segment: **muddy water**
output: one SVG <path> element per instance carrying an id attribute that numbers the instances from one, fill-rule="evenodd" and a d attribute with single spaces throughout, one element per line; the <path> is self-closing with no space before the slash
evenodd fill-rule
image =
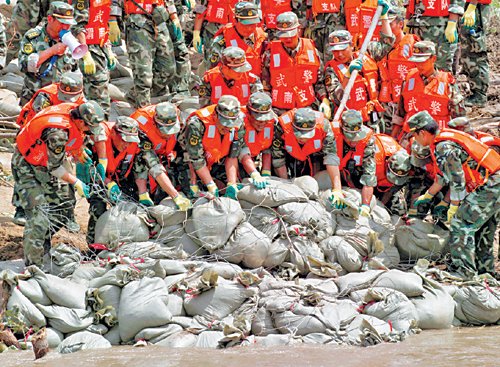
<path id="1" fill-rule="evenodd" d="M 53 351 L 41 360 L 34 362 L 33 351 L 18 351 L 3 353 L 0 357 L 0 366 L 41 366 L 60 367 L 81 366 L 90 367 L 133 366 L 150 367 L 189 366 L 218 367 L 235 366 L 239 367 L 254 366 L 264 367 L 289 366 L 428 366 L 436 367 L 445 366 L 500 366 L 500 327 L 489 327 L 487 328 L 457 328 L 449 330 L 426 331 L 418 335 L 411 336 L 401 343 L 395 344 L 385 344 L 367 348 L 308 345 L 297 345 L 286 347 L 264 347 L 260 346 L 240 347 L 221 350 L 196 348 L 178 349 L 156 346 L 137 348 L 126 346 L 103 350 L 82 351 L 72 354 L 60 355 Z"/>

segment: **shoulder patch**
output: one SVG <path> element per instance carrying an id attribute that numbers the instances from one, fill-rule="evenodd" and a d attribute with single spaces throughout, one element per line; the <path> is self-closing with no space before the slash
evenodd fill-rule
<path id="1" fill-rule="evenodd" d="M 195 135 L 192 135 L 190 139 L 190 144 L 193 146 L 197 145 L 199 141 L 199 137 Z"/>
<path id="2" fill-rule="evenodd" d="M 202 85 L 201 87 L 200 85 L 199 94 L 201 96 L 207 95 L 206 94 L 206 86 Z"/>
<path id="3" fill-rule="evenodd" d="M 31 54 L 34 50 L 33 45 L 30 43 L 25 43 L 23 49 L 23 51 L 27 54 Z"/>
<path id="4" fill-rule="evenodd" d="M 210 60 L 213 64 L 214 63 L 218 60 L 219 56 L 218 53 L 214 52 L 213 52 L 211 57 Z"/>
<path id="5" fill-rule="evenodd" d="M 223 37 L 224 38 L 220 38 L 222 39 L 218 41 L 218 43 L 220 46 L 224 46 L 225 44 L 225 38 Z"/>
<path id="6" fill-rule="evenodd" d="M 279 148 L 281 147 L 281 139 L 274 139 L 273 144 L 274 147 Z"/>
<path id="7" fill-rule="evenodd" d="M 332 80 L 331 75 L 326 75 L 325 79 L 325 83 L 326 85 L 330 85 L 332 82 Z"/>
<path id="8" fill-rule="evenodd" d="M 64 149 L 64 147 L 59 147 L 55 149 L 55 153 L 58 154 L 62 153 L 62 152 Z"/>
<path id="9" fill-rule="evenodd" d="M 152 144 L 149 142 L 144 142 L 143 147 L 144 150 L 151 150 L 152 148 Z"/>
<path id="10" fill-rule="evenodd" d="M 32 30 L 27 32 L 26 34 L 26 38 L 31 39 L 36 38 L 41 33 L 40 30 L 36 29 L 34 29 Z"/>

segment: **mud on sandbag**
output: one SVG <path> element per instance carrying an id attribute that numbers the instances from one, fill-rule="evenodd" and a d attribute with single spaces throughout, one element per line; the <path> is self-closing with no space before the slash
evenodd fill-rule
<path id="1" fill-rule="evenodd" d="M 242 182 L 244 186 L 238 193 L 238 199 L 247 201 L 255 205 L 273 208 L 290 202 L 307 201 L 308 199 L 305 193 L 297 186 L 286 182 L 282 182 L 281 179 L 268 178 L 267 182 L 271 184 L 264 189 L 259 189 L 255 188 L 250 179 L 246 178 Z"/>

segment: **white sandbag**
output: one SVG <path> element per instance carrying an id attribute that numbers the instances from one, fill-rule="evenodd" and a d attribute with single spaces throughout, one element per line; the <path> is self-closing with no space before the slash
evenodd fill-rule
<path id="1" fill-rule="evenodd" d="M 144 241 L 142 242 L 133 242 L 125 243 L 119 246 L 115 251 L 117 255 L 121 257 L 124 256 L 130 257 L 131 259 L 144 258 L 163 259 L 168 258 L 182 258 L 182 252 L 181 250 L 152 241 Z"/>
<path id="2" fill-rule="evenodd" d="M 168 337 L 176 334 L 184 330 L 182 327 L 176 324 L 168 324 L 166 325 L 154 328 L 146 328 L 137 333 L 134 338 L 136 340 L 134 341 L 145 340 L 153 344 L 155 344 Z"/>
<path id="3" fill-rule="evenodd" d="M 278 216 L 275 210 L 266 207 L 260 206 L 256 206 L 253 204 L 243 200 L 239 200 L 240 203 L 244 211 L 246 216 L 246 220 L 256 228 L 267 236 L 271 239 L 273 239 L 278 236 L 281 231 L 282 227 L 282 221 L 280 221 Z"/>
<path id="4" fill-rule="evenodd" d="M 386 224 L 392 224 L 391 217 L 391 215 L 382 202 L 377 199 L 376 201 L 376 205 L 371 207 L 371 212 L 370 210 L 371 218 L 377 223 L 385 225 Z"/>
<path id="5" fill-rule="evenodd" d="M 61 343 L 64 339 L 64 335 L 60 332 L 52 328 L 46 328 L 47 340 L 50 348 L 57 348 Z"/>
<path id="6" fill-rule="evenodd" d="M 109 83 L 108 86 L 108 91 L 110 99 L 116 101 L 127 101 L 126 96 L 125 98 L 125 93 L 121 90 L 113 83 Z"/>
<path id="7" fill-rule="evenodd" d="M 494 287 L 487 286 L 484 282 L 477 285 L 463 286 L 458 289 L 454 297 L 455 303 L 455 317 L 464 323 L 475 325 L 485 325 L 496 324 L 500 319 L 500 291 Z"/>
<path id="8" fill-rule="evenodd" d="M 370 270 L 365 272 L 359 273 L 352 273 L 333 279 L 339 288 L 340 294 L 347 294 L 353 291 L 363 289 L 370 287 L 372 283 L 384 270 Z"/>
<path id="9" fill-rule="evenodd" d="M 292 264 L 296 265 L 300 274 L 305 276 L 310 270 L 308 257 L 324 262 L 324 255 L 317 243 L 313 242 L 305 237 L 293 237 L 292 240 L 292 245 L 290 249 L 289 256 L 289 260 Z"/>
<path id="10" fill-rule="evenodd" d="M 91 332 L 85 331 L 80 332 L 76 333 L 67 338 L 58 346 L 57 351 L 62 354 L 74 353 L 80 350 L 97 349 L 104 349 L 111 348 L 111 343 L 106 339 L 102 336 Z"/>
<path id="11" fill-rule="evenodd" d="M 318 186 L 319 190 L 323 191 L 324 190 L 332 190 L 332 183 L 329 175 L 327 171 L 325 170 L 317 173 L 312 177 L 318 182 Z"/>
<path id="12" fill-rule="evenodd" d="M 97 221 L 95 231 L 95 238 L 94 242 L 100 244 L 104 245 L 114 251 L 120 243 L 127 242 L 144 242 L 149 240 L 149 226 L 154 223 L 148 217 L 146 210 L 141 206 L 132 202 L 122 201 L 103 214 Z"/>
<path id="13" fill-rule="evenodd" d="M 112 121 L 116 121 L 117 116 L 130 116 L 136 109 L 129 103 L 128 102 L 115 100 L 116 101 L 111 101 L 110 111 L 110 115 L 109 120 Z"/>
<path id="14" fill-rule="evenodd" d="M 177 292 L 173 292 L 168 295 L 168 308 L 170 311 L 173 317 L 182 316 L 186 314 L 183 306 L 184 300 L 181 293 Z"/>
<path id="15" fill-rule="evenodd" d="M 208 251 L 195 242 L 193 240 L 187 233 L 183 233 L 182 236 L 169 243 L 169 245 L 177 247 L 183 251 L 189 256 L 193 255 L 194 256 L 201 256 L 208 255 Z"/>
<path id="16" fill-rule="evenodd" d="M 80 265 L 82 260 L 82 256 L 79 249 L 76 247 L 68 245 L 64 243 L 58 243 L 50 249 L 50 273 L 57 276 L 64 278 L 70 276 Z"/>
<path id="17" fill-rule="evenodd" d="M 244 187 L 238 192 L 238 199 L 244 200 L 256 205 L 271 207 L 276 207 L 290 202 L 303 201 L 307 201 L 307 197 L 303 191 L 298 186 L 270 178 L 267 181 L 271 184 L 264 189 L 256 189 L 248 178 L 242 181 Z"/>
<path id="18" fill-rule="evenodd" d="M 120 312 L 118 316 L 121 339 L 126 342 L 130 340 L 141 330 L 148 327 L 154 327 L 164 325 L 171 321 L 172 316 L 168 308 L 168 291 L 162 279 L 158 278 L 144 278 L 140 280 L 131 282 L 123 287 L 119 307 Z"/>
<path id="19" fill-rule="evenodd" d="M 391 328 L 390 324 L 373 316 L 365 315 L 357 315 L 347 328 L 347 343 L 353 345 L 361 345 L 365 346 L 378 344 L 383 341 L 390 341 Z M 371 342 L 366 341 L 367 337 L 371 339 Z"/>
<path id="20" fill-rule="evenodd" d="M 273 334 L 269 335 L 260 337 L 256 337 L 255 340 L 256 344 L 262 345 L 268 347 L 279 346 L 283 346 L 295 344 L 300 344 L 303 342 L 299 339 L 294 338 L 291 334 L 280 335 Z"/>
<path id="21" fill-rule="evenodd" d="M 254 317 L 252 321 L 251 333 L 254 335 L 265 336 L 273 334 L 279 334 L 279 332 L 276 328 L 273 323 L 273 319 L 271 315 L 271 311 L 269 311 L 264 307 L 260 307 Z"/>
<path id="22" fill-rule="evenodd" d="M 96 296 L 98 300 L 99 309 L 95 309 L 95 311 L 111 306 L 118 316 L 119 312 L 119 308 L 121 293 L 122 289 L 118 286 L 114 285 L 105 285 L 97 289 Z"/>
<path id="23" fill-rule="evenodd" d="M 405 220 L 399 220 L 396 226 L 395 239 L 395 245 L 398 249 L 402 259 L 415 261 L 423 257 L 433 260 L 439 258 L 449 252 L 448 247 L 449 231 L 438 225 L 426 222 L 416 218 L 409 219 L 409 226 Z"/>
<path id="24" fill-rule="evenodd" d="M 58 331 L 65 334 L 84 329 L 92 325 L 94 318 L 92 312 L 80 309 L 73 309 L 56 305 L 46 306 L 38 304 L 35 306 L 40 309 L 40 310 L 48 320 L 48 324 L 53 328 Z"/>
<path id="25" fill-rule="evenodd" d="M 34 278 L 30 278 L 26 280 L 18 280 L 18 286 L 19 290 L 34 304 L 51 305 L 52 302 L 47 296 L 36 279 Z"/>
<path id="26" fill-rule="evenodd" d="M 263 264 L 264 267 L 269 268 L 275 267 L 281 265 L 289 256 L 290 249 L 291 245 L 287 239 L 281 238 L 276 239 L 278 240 L 273 241 L 269 248 L 268 255 Z"/>
<path id="27" fill-rule="evenodd" d="M 257 268 L 262 266 L 267 257 L 271 243 L 270 239 L 264 234 L 247 222 L 242 222 L 233 232 L 225 246 L 213 252 L 231 263 L 239 264 L 240 263 L 247 268 Z"/>
<path id="28" fill-rule="evenodd" d="M 116 285 L 122 287 L 132 281 L 139 279 L 140 275 L 139 271 L 130 266 L 126 265 L 119 265 L 108 271 L 101 277 L 91 280 L 89 284 L 89 288 L 99 288 L 105 285 Z"/>
<path id="29" fill-rule="evenodd" d="M 309 176 L 303 176 L 295 178 L 292 179 L 292 183 L 297 186 L 305 193 L 308 198 L 313 200 L 318 198 L 319 196 L 319 187 L 318 183 L 313 177 Z"/>
<path id="30" fill-rule="evenodd" d="M 219 345 L 219 341 L 223 339 L 225 336 L 223 332 L 221 331 L 206 331 L 199 334 L 195 345 L 196 347 L 209 348 L 217 348 Z"/>
<path id="31" fill-rule="evenodd" d="M 162 340 L 154 345 L 159 345 L 172 348 L 179 348 L 194 347 L 198 338 L 198 335 L 192 333 L 187 331 L 183 331 L 176 334 L 170 336 Z"/>
<path id="32" fill-rule="evenodd" d="M 223 197 L 209 200 L 204 198 L 197 201 L 192 210 L 192 216 L 186 223 L 186 232 L 191 236 L 204 248 L 211 251 L 223 247 L 236 227 L 244 218 L 244 213 L 238 201 Z"/>
<path id="33" fill-rule="evenodd" d="M 106 268 L 102 267 L 92 266 L 84 266 L 82 265 L 75 270 L 71 276 L 71 281 L 87 286 L 92 279 L 97 278 L 103 276 L 106 272 Z M 40 303 L 42 302 L 37 302 Z"/>
<path id="34" fill-rule="evenodd" d="M 167 276 L 186 273 L 198 267 L 206 266 L 207 263 L 202 262 L 198 261 L 176 260 L 168 259 L 160 259 L 160 264 L 164 269 Z"/>
<path id="35" fill-rule="evenodd" d="M 443 329 L 450 328 L 453 322 L 455 307 L 455 303 L 452 297 L 436 282 L 434 286 L 424 285 L 424 292 L 421 296 L 409 298 L 416 308 L 419 320 L 418 325 L 419 329 Z"/>
<path id="36" fill-rule="evenodd" d="M 384 272 L 377 279 L 373 281 L 372 286 L 377 287 L 385 287 L 397 290 L 403 293 L 408 297 L 414 297 L 422 295 L 424 292 L 424 290 L 422 282 L 422 278 L 418 275 L 413 273 L 405 272 L 395 269 Z"/>
<path id="37" fill-rule="evenodd" d="M 211 262 L 203 264 L 203 272 L 213 270 L 221 277 L 228 280 L 231 280 L 244 270 L 238 265 L 225 262 Z"/>
<path id="38" fill-rule="evenodd" d="M 119 326 L 117 325 L 116 325 L 105 334 L 103 336 L 105 339 L 109 341 L 111 345 L 120 345 L 121 341 L 119 330 Z"/>
<path id="39" fill-rule="evenodd" d="M 330 263 L 334 263 L 336 262 L 342 266 L 347 272 L 356 272 L 360 270 L 362 266 L 362 258 L 360 254 L 342 237 L 337 236 L 333 236 L 326 239 L 319 244 L 325 254 L 327 258 Z"/>
<path id="40" fill-rule="evenodd" d="M 306 279 L 298 278 L 299 285 L 304 286 L 306 291 L 310 291 L 319 292 L 323 293 L 327 295 L 334 295 L 338 294 L 339 290 L 336 284 L 333 279 L 323 279 L 325 278 L 317 279 Z"/>
<path id="41" fill-rule="evenodd" d="M 7 311 L 13 311 L 16 307 L 19 311 L 20 319 L 25 320 L 25 323 L 28 327 L 33 325 L 41 328 L 46 325 L 46 321 L 44 316 L 36 306 L 25 296 L 23 294 L 17 287 L 13 286 L 11 289 L 11 295 L 8 301 L 7 306 Z"/>
<path id="42" fill-rule="evenodd" d="M 182 224 L 188 217 L 188 211 L 183 211 L 179 210 L 173 200 L 169 197 L 162 200 L 159 205 L 148 208 L 149 214 L 163 227 L 170 226 L 178 224 Z"/>

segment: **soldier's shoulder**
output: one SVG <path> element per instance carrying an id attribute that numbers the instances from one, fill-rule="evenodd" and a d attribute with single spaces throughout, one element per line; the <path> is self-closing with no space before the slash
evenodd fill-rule
<path id="1" fill-rule="evenodd" d="M 27 31 L 25 35 L 25 38 L 29 40 L 33 40 L 40 36 L 42 33 L 42 28 L 40 27 L 35 27 L 37 28 L 33 28 Z"/>
<path id="2" fill-rule="evenodd" d="M 225 39 L 224 34 L 223 36 L 222 34 L 215 37 L 213 43 L 218 44 L 220 46 L 224 47 L 226 42 Z"/>

